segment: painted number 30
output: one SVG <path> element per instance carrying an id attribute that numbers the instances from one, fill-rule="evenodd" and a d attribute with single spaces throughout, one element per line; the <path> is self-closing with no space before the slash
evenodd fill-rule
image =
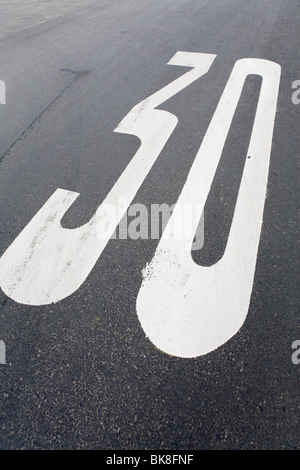
<path id="1" fill-rule="evenodd" d="M 179 206 L 188 204 L 195 208 L 199 220 L 203 211 L 241 93 L 247 76 L 254 74 L 262 76 L 262 83 L 248 151 L 252 158 L 246 160 L 226 249 L 222 258 L 214 266 L 202 267 L 194 263 L 185 240 L 171 239 L 164 234 L 171 231 L 166 227 L 153 258 L 143 271 L 144 277 L 136 302 L 138 319 L 148 338 L 161 350 L 172 355 L 190 358 L 205 354 L 219 347 L 235 335 L 244 323 L 249 307 L 263 216 L 273 132 L 281 70 L 278 64 L 266 60 L 245 58 L 236 62 L 195 159 L 169 222 L 173 227 L 183 223 Z M 91 271 L 128 207 L 124 206 L 121 211 L 118 205 L 120 196 L 130 203 L 177 125 L 178 119 L 173 114 L 156 108 L 199 78 L 208 72 L 217 55 L 178 51 L 169 62 L 170 65 L 190 67 L 190 70 L 134 107 L 116 128 L 115 132 L 136 135 L 141 141 L 140 147 L 120 177 L 88 223 L 73 230 L 63 228 L 59 221 L 80 194 L 58 188 L 5 252 L 0 260 L 0 283 L 4 292 L 17 302 L 32 305 L 44 305 L 60 301 L 75 292 L 83 283 Z M 105 210 L 106 203 L 115 207 L 120 219 L 110 220 Z M 105 236 L 99 238 L 99 227 L 105 225 Z M 191 235 L 189 246 L 194 242 Z M 195 221 L 194 234 L 198 227 Z"/>

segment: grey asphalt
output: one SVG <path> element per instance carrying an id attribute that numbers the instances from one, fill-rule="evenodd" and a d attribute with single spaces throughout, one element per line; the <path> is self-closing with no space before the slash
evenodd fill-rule
<path id="1" fill-rule="evenodd" d="M 6 104 L 0 106 L 0 256 L 58 187 L 78 192 L 80 196 L 63 219 L 63 227 L 75 228 L 87 222 L 120 175 L 140 145 L 138 138 L 112 132 L 132 107 L 180 75 L 184 69 L 166 64 L 177 51 L 215 53 L 218 57 L 207 74 L 160 107 L 178 116 L 179 123 L 135 198 L 135 202 L 146 204 L 176 201 L 235 62 L 244 57 L 264 58 L 279 63 L 282 71 L 262 232 L 250 308 L 244 326 L 230 341 L 206 356 L 190 359 L 172 357 L 156 349 L 145 336 L 136 315 L 135 301 L 142 279 L 141 271 L 155 251 L 157 240 L 111 240 L 85 283 L 70 297 L 56 304 L 39 307 L 20 305 L 0 292 L 0 338 L 6 345 L 7 365 L 0 365 L 0 449 L 167 449 L 172 450 L 221 449 L 300 449 L 299 366 L 292 363 L 292 343 L 299 338 L 299 106 L 292 103 L 292 82 L 300 79 L 299 42 L 300 5 L 298 0 L 205 0 L 140 0 L 24 1 L 0 1 L 0 79 L 7 84 Z M 250 133 L 260 84 L 256 76 L 247 80 L 206 208 L 204 249 L 192 255 L 196 262 L 207 265 L 217 262 L 224 251 Z"/>

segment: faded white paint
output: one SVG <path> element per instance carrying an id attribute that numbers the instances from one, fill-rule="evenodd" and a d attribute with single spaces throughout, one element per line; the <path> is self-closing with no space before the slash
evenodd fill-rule
<path id="1" fill-rule="evenodd" d="M 189 85 L 208 71 L 216 55 L 210 54 L 177 52 L 168 64 L 193 68 L 134 107 L 114 131 L 116 132 L 135 135 L 141 139 L 141 146 L 90 221 L 81 227 L 71 230 L 62 228 L 60 221 L 79 194 L 58 188 L 6 251 L 0 260 L 0 284 L 4 292 L 11 298 L 20 303 L 34 305 L 49 304 L 61 300 L 75 292 L 84 282 L 98 259 L 119 222 L 127 210 L 127 205 L 119 207 L 120 198 L 131 202 L 135 195 L 177 124 L 177 118 L 169 112 L 154 109 Z M 119 220 L 110 218 L 106 207 L 115 207 Z"/>
<path id="2" fill-rule="evenodd" d="M 252 74 L 262 75 L 263 81 L 247 155 L 251 157 L 246 160 L 232 223 L 224 256 L 212 267 L 203 267 L 195 264 L 191 256 L 191 247 L 193 238 L 178 240 L 163 235 L 152 260 L 144 271 L 144 280 L 137 298 L 137 314 L 144 331 L 151 341 L 161 350 L 172 355 L 189 358 L 209 353 L 229 340 L 243 325 L 248 311 L 253 282 L 263 216 L 273 131 L 280 77 L 280 66 L 273 62 L 257 59 L 242 59 L 236 63 L 184 186 L 177 203 L 179 207 L 185 204 L 191 204 L 198 208 L 199 219 L 203 211 L 241 93 L 246 77 Z M 168 225 L 177 226 L 182 220 L 176 206 Z"/>

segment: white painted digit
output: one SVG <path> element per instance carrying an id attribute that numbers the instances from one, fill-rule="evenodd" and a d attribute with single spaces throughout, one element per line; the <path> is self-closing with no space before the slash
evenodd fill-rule
<path id="1" fill-rule="evenodd" d="M 193 68 L 134 107 L 114 131 L 116 132 L 135 135 L 141 139 L 141 146 L 90 221 L 81 227 L 71 230 L 62 228 L 60 222 L 63 216 L 80 194 L 58 188 L 6 251 L 0 260 L 0 284 L 4 292 L 11 298 L 20 303 L 34 305 L 49 304 L 61 300 L 75 292 L 84 282 L 101 254 L 119 222 L 127 210 L 127 206 L 119 207 L 120 197 L 130 203 L 176 126 L 177 118 L 169 112 L 154 109 L 206 73 L 209 69 L 216 56 L 211 54 L 177 52 L 168 64 Z M 114 207 L 119 219 L 111 218 L 107 207 Z M 99 237 L 101 231 L 105 234 Z"/>
<path id="2" fill-rule="evenodd" d="M 161 350 L 172 355 L 189 358 L 203 355 L 212 351 L 228 341 L 243 325 L 248 311 L 252 288 L 261 229 L 268 176 L 269 163 L 280 76 L 280 66 L 273 62 L 257 59 L 242 59 L 236 63 L 194 162 L 166 229 L 168 237 L 163 234 L 153 259 L 144 271 L 144 279 L 137 298 L 137 314 L 144 331 L 151 341 Z M 212 267 L 201 267 L 194 263 L 191 256 L 191 247 L 193 239 L 171 240 L 168 225 L 175 226 L 183 221 L 177 208 L 190 204 L 197 208 L 199 219 L 203 211 L 220 158 L 242 90 L 246 77 L 252 74 L 261 75 L 263 79 L 256 113 L 247 155 L 252 157 L 246 160 L 232 223 L 224 256 Z"/>

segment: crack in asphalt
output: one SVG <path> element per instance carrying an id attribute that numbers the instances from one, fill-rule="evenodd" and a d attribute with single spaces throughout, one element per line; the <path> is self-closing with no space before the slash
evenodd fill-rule
<path id="1" fill-rule="evenodd" d="M 74 77 L 63 89 L 41 112 L 28 126 L 12 143 L 7 149 L 0 157 L 0 163 L 2 162 L 16 144 L 23 139 L 27 137 L 29 131 L 33 129 L 34 126 L 43 116 L 65 93 L 68 90 L 74 85 L 74 83 L 90 74 L 92 72 L 89 70 L 83 70 L 79 71 L 73 70 L 66 68 L 59 69 L 64 72 L 68 72 L 74 75 Z"/>

